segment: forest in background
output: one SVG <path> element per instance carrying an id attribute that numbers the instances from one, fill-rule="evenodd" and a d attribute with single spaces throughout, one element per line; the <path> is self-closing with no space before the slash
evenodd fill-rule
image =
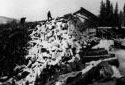
<path id="1" fill-rule="evenodd" d="M 116 27 L 120 27 L 123 26 L 121 27 L 125 26 L 125 3 L 123 8 L 121 11 L 119 8 L 118 3 L 117 1 L 114 8 L 113 5 L 111 1 L 110 0 L 106 0 L 105 2 L 102 0 L 101 3 L 100 7 L 99 20 L 99 26 L 103 26 L 114 27 L 118 26 Z"/>

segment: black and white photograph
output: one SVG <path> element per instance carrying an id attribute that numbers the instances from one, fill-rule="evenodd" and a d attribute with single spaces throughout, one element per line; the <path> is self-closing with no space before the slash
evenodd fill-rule
<path id="1" fill-rule="evenodd" d="M 125 0 L 0 0 L 0 85 L 125 85 Z"/>

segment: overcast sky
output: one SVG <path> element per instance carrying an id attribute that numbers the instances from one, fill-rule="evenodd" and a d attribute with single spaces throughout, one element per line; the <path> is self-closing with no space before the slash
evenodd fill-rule
<path id="1" fill-rule="evenodd" d="M 71 12 L 72 13 L 76 11 L 81 7 L 83 7 L 87 9 L 92 12 L 92 13 L 97 14 L 99 13 L 99 9 L 101 0 L 0 0 L 0 16 L 5 16 L 15 18 L 20 18 L 24 16 L 27 17 L 27 20 L 33 20 L 31 21 L 46 19 L 46 15 L 49 9 L 51 12 L 53 17 L 60 16 L 62 16 L 63 15 Z M 118 2 L 119 4 L 119 8 L 123 8 L 123 6 L 125 2 L 125 0 L 109 0 L 114 3 Z"/>

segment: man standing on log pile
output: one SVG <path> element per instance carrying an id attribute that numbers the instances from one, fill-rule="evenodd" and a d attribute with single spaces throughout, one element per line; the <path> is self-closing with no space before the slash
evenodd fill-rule
<path id="1" fill-rule="evenodd" d="M 47 14 L 48 21 L 52 20 L 51 12 L 49 10 Z"/>
<path id="2" fill-rule="evenodd" d="M 20 24 L 24 24 L 26 19 L 26 17 L 22 17 L 20 20 Z"/>

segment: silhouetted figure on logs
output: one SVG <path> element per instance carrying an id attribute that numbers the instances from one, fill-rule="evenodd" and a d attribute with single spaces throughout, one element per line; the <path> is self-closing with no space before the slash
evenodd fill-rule
<path id="1" fill-rule="evenodd" d="M 51 12 L 49 10 L 47 15 L 48 21 L 50 20 L 52 20 Z"/>
<path id="2" fill-rule="evenodd" d="M 24 24 L 26 19 L 26 17 L 24 17 L 20 19 L 20 24 Z"/>

